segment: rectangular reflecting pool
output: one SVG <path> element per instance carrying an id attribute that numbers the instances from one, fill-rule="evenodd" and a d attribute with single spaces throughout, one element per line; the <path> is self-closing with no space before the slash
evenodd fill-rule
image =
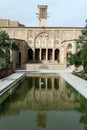
<path id="1" fill-rule="evenodd" d="M 87 130 L 87 101 L 76 92 L 63 78 L 57 75 L 51 74 L 28 74 L 25 79 L 18 83 L 13 91 L 13 89 L 8 92 L 2 97 L 0 97 L 1 102 L 0 107 L 0 130 Z"/>

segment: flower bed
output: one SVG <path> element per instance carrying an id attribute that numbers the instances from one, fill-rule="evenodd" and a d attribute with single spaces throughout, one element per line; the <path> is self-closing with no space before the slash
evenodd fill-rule
<path id="1" fill-rule="evenodd" d="M 76 76 L 81 78 L 87 80 L 87 73 L 79 72 L 73 72 L 72 74 L 76 75 Z"/>
<path id="2" fill-rule="evenodd" d="M 10 75 L 11 74 L 15 72 L 15 70 L 11 69 L 7 70 L 0 70 L 0 80 L 1 78 L 5 78 L 5 77 Z"/>

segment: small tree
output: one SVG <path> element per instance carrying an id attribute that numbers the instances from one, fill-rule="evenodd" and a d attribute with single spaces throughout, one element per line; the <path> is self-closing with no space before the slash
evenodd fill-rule
<path id="1" fill-rule="evenodd" d="M 86 19 L 86 24 L 85 29 L 81 30 L 81 34 L 76 41 L 77 45 L 77 53 L 76 54 L 72 54 L 69 58 L 69 62 L 72 66 L 72 64 L 76 66 L 76 68 L 80 66 L 78 65 L 83 65 L 84 72 L 87 72 L 87 21 Z M 78 55 L 79 52 L 80 55 Z"/>
<path id="2" fill-rule="evenodd" d="M 10 40 L 8 35 L 5 31 L 1 31 L 0 34 L 0 60 L 1 60 L 0 64 L 0 68 L 3 68 L 7 66 L 10 62 L 10 44 L 11 46 Z"/>
<path id="3" fill-rule="evenodd" d="M 82 64 L 80 56 L 77 54 L 70 54 L 70 58 L 69 56 L 68 60 L 70 64 L 70 65 L 74 65 L 76 68 L 77 70 L 77 66 L 78 67 Z"/>
<path id="4" fill-rule="evenodd" d="M 7 67 L 10 63 L 10 49 L 15 50 L 19 50 L 19 47 L 17 43 L 11 40 L 10 39 L 8 34 L 4 31 L 0 31 L 0 69 Z"/>
<path id="5" fill-rule="evenodd" d="M 87 44 L 84 44 L 81 49 L 81 59 L 83 67 L 85 74 L 87 71 Z"/>
<path id="6" fill-rule="evenodd" d="M 80 54 L 83 67 L 85 73 L 86 71 L 87 73 L 87 21 L 86 19 L 86 24 L 85 29 L 81 30 L 81 34 L 77 40 L 77 42 L 76 40 L 77 46 L 81 53 Z"/>

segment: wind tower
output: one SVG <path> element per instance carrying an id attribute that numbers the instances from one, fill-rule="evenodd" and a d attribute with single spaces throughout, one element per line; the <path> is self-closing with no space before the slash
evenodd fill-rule
<path id="1" fill-rule="evenodd" d="M 46 27 L 47 21 L 47 7 L 49 6 L 43 5 L 38 5 L 39 13 L 38 14 L 39 26 L 40 27 Z"/>

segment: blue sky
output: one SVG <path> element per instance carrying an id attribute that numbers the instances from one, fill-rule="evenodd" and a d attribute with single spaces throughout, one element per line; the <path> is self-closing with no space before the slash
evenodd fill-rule
<path id="1" fill-rule="evenodd" d="M 49 16 L 47 20 L 47 26 L 54 26 L 61 27 L 59 26 L 66 27 L 84 27 L 85 25 L 85 21 L 87 18 L 87 0 L 4 0 L 0 1 L 0 18 L 3 19 L 9 19 L 19 21 L 21 23 L 26 25 L 27 26 L 38 26 L 38 17 L 37 19 L 36 14 L 38 11 L 37 5 L 47 5 L 48 7 L 48 14 Z"/>

